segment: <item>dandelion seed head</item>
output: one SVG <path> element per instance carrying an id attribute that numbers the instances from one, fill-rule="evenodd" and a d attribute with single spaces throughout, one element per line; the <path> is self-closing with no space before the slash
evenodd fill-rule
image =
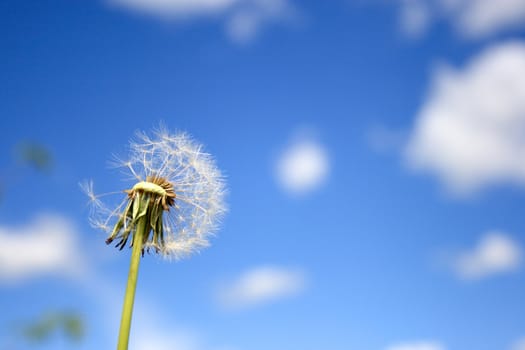
<path id="1" fill-rule="evenodd" d="M 209 245 L 208 238 L 216 231 L 218 223 L 226 210 L 224 202 L 225 186 L 224 180 L 212 157 L 203 151 L 203 147 L 185 133 L 170 134 L 164 127 L 150 134 L 142 132 L 136 134 L 136 138 L 130 142 L 130 153 L 126 159 L 114 157 L 114 162 L 134 181 L 125 191 L 127 195 L 121 193 L 123 201 L 114 208 L 108 208 L 94 192 L 92 181 L 80 185 L 90 199 L 93 209 L 90 216 L 91 224 L 109 234 L 107 243 L 120 239 L 116 246 L 122 249 L 128 242 L 128 237 L 133 235 L 137 218 L 145 215 L 148 220 L 148 232 L 143 242 L 143 250 L 153 251 L 167 257 L 177 259 L 185 257 Z"/>

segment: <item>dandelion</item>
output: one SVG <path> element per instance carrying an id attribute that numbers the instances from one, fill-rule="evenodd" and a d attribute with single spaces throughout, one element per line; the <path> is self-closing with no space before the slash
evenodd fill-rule
<path id="1" fill-rule="evenodd" d="M 208 238 L 216 230 L 218 221 L 225 211 L 224 198 L 224 181 L 211 156 L 203 151 L 201 145 L 194 141 L 186 133 L 170 134 L 165 128 L 154 132 L 152 137 L 145 133 L 138 133 L 137 140 L 130 143 L 130 154 L 128 160 L 117 160 L 117 165 L 125 169 L 133 183 L 132 187 L 124 190 L 125 197 L 121 203 L 114 208 L 107 207 L 94 192 L 92 182 L 82 185 L 92 204 L 91 224 L 107 232 L 106 244 L 113 244 L 121 250 L 128 245 L 133 249 L 119 335 L 118 350 L 127 350 L 136 283 L 140 258 L 146 252 L 158 253 L 162 256 L 180 259 L 209 245 Z"/>

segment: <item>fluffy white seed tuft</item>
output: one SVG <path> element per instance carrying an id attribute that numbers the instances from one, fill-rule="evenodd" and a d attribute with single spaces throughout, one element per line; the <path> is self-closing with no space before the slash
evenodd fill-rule
<path id="1" fill-rule="evenodd" d="M 224 180 L 212 157 L 203 151 L 202 145 L 196 142 L 186 133 L 171 134 L 163 128 L 153 132 L 151 136 L 143 132 L 137 133 L 137 138 L 130 143 L 130 153 L 127 159 L 120 160 L 118 165 L 135 180 L 128 188 L 132 188 L 137 182 L 146 181 L 147 176 L 157 176 L 165 179 L 172 184 L 176 195 L 173 206 L 163 213 L 163 225 L 165 237 L 165 244 L 161 247 L 150 246 L 147 242 L 143 248 L 156 248 L 163 256 L 177 259 L 185 257 L 209 245 L 208 239 L 216 230 L 220 219 L 226 210 L 224 201 L 225 189 Z M 92 207 L 90 218 L 92 225 L 110 233 L 121 215 L 128 201 L 127 197 L 115 208 L 109 208 L 100 200 L 101 196 L 94 193 L 92 182 L 86 182 L 80 185 L 90 199 Z M 122 192 L 116 192 L 123 196 Z"/>

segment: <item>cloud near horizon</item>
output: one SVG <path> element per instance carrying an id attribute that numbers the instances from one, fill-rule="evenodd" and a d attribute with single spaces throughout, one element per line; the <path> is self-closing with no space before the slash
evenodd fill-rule
<path id="1" fill-rule="evenodd" d="M 136 334 L 132 334 L 132 341 L 130 346 L 130 350 L 148 350 L 152 349 L 159 350 L 202 350 L 203 348 L 197 336 L 193 332 L 177 327 L 165 327 L 156 319 L 153 324 L 144 325 L 141 327 L 136 327 L 137 331 Z"/>
<path id="2" fill-rule="evenodd" d="M 396 344 L 388 347 L 384 350 L 446 350 L 446 348 L 438 342 L 434 341 L 416 341 L 414 342 L 408 342 Z"/>
<path id="3" fill-rule="evenodd" d="M 40 214 L 24 225 L 16 226 L 0 226 L 0 275 L 0 283 L 19 283 L 32 278 L 36 278 L 45 275 L 57 275 L 65 277 L 77 277 L 85 271 L 86 261 L 78 240 L 79 236 L 73 223 L 65 217 L 55 214 Z"/>

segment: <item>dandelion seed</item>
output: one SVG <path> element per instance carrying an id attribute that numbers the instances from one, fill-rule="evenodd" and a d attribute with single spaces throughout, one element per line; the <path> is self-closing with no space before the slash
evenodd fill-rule
<path id="1" fill-rule="evenodd" d="M 208 237 L 215 232 L 219 220 L 225 210 L 224 197 L 224 181 L 211 156 L 202 151 L 202 146 L 183 133 L 171 135 L 164 128 L 155 132 L 152 137 L 145 133 L 137 133 L 137 140 L 131 141 L 129 158 L 125 160 L 119 159 L 117 165 L 127 172 L 129 176 L 137 181 L 132 187 L 123 191 L 127 194 L 119 206 L 110 210 L 94 192 L 92 182 L 83 184 L 82 188 L 89 197 L 92 204 L 91 224 L 94 226 L 108 232 L 107 245 L 116 242 L 116 248 L 122 249 L 128 244 L 133 246 L 133 238 L 140 218 L 145 217 L 147 222 L 147 232 L 142 239 L 142 254 L 146 251 L 153 251 L 166 257 L 181 258 L 209 245 Z"/>

